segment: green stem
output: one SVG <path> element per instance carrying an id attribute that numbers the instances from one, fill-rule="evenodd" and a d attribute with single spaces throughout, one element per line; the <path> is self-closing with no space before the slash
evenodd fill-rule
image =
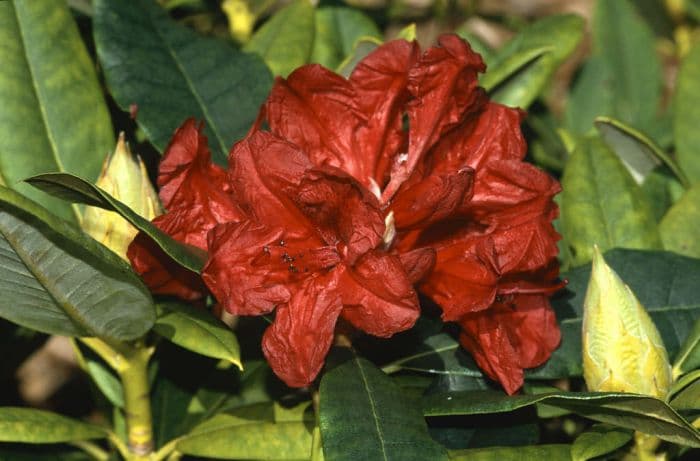
<path id="1" fill-rule="evenodd" d="M 127 431 L 127 438 L 128 452 L 124 453 L 123 446 L 115 445 L 128 461 L 146 461 L 151 459 L 154 447 L 152 421 L 150 402 L 150 388 L 148 380 L 148 367 L 149 361 L 154 351 L 154 347 L 145 347 L 141 342 L 131 345 L 123 343 L 116 345 L 109 344 L 97 338 L 81 338 L 79 339 L 106 361 L 118 374 L 123 387 L 124 399 L 124 409 Z"/>
<path id="2" fill-rule="evenodd" d="M 116 370 L 120 377 L 123 386 L 124 396 L 124 407 L 127 430 L 127 438 L 129 450 L 132 454 L 131 460 L 135 461 L 148 460 L 154 448 L 152 421 L 150 402 L 150 389 L 148 379 L 148 364 L 153 351 L 151 348 L 137 347 L 126 357 L 125 366 Z"/>

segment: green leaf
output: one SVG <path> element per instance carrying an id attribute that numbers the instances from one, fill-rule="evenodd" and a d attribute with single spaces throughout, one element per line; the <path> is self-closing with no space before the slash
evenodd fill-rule
<path id="1" fill-rule="evenodd" d="M 700 258 L 700 239 L 698 239 L 698 229 L 700 229 L 700 182 L 684 193 L 680 200 L 671 207 L 661 221 L 659 225 L 659 232 L 665 249 L 679 253 L 688 256 Z"/>
<path id="2" fill-rule="evenodd" d="M 60 173 L 48 173 L 29 178 L 24 181 L 45 192 L 67 201 L 99 207 L 118 213 L 138 229 L 142 231 L 147 235 L 167 254 L 176 262 L 190 270 L 199 273 L 203 266 L 206 258 L 202 250 L 178 242 L 109 194 L 93 184 L 81 178 L 72 175 Z"/>
<path id="3" fill-rule="evenodd" d="M 651 207 L 641 190 L 617 156 L 598 137 L 585 137 L 579 141 L 565 168 L 562 179 L 561 210 L 562 233 L 570 249 L 573 258 L 572 265 L 579 265 L 590 261 L 594 243 L 603 251 L 616 247 L 646 249 L 657 249 L 661 245 Z"/>
<path id="4" fill-rule="evenodd" d="M 0 59 L 3 69 L 0 75 L 0 184 L 12 187 L 55 212 L 61 218 L 78 223 L 78 209 L 47 196 L 19 182 L 24 177 L 48 171 L 67 171 L 92 179 L 98 176 L 104 156 L 115 146 L 111 123 L 94 69 L 71 14 L 64 0 L 49 0 L 41 2 L 0 1 Z"/>
<path id="5" fill-rule="evenodd" d="M 516 447 L 497 447 L 477 449 L 457 450 L 451 450 L 449 453 L 449 459 L 453 461 L 538 461 L 546 459 L 552 461 L 569 461 L 571 458 L 570 446 L 561 444 L 553 444 L 551 445 L 536 445 Z"/>
<path id="6" fill-rule="evenodd" d="M 429 437 L 425 420 L 418 406 L 388 377 L 367 360 L 354 356 L 337 367 L 325 373 L 320 384 L 319 416 L 325 459 L 330 461 L 366 459 L 377 460 L 435 460 L 446 459 L 445 450 Z"/>
<path id="7" fill-rule="evenodd" d="M 180 438 L 175 449 L 185 454 L 222 459 L 254 459 L 279 460 L 308 459 L 311 452 L 312 439 L 311 435 L 312 421 L 305 414 L 308 403 L 287 410 L 275 404 L 269 403 L 243 407 L 219 414 L 197 426 L 188 434 Z"/>
<path id="8" fill-rule="evenodd" d="M 0 407 L 0 441 L 5 442 L 40 443 L 52 443 L 67 442 L 101 438 L 106 436 L 105 430 L 98 426 L 86 423 L 51 412 L 36 409 L 9 407 Z"/>
<path id="9" fill-rule="evenodd" d="M 359 10 L 343 7 L 324 7 L 315 10 L 315 35 L 311 55 L 309 62 L 318 63 L 330 69 L 334 69 L 348 56 L 352 53 L 355 44 L 361 37 L 373 37 L 381 40 L 381 34 L 373 21 Z"/>
<path id="10" fill-rule="evenodd" d="M 613 1 L 597 0 L 592 26 L 594 55 L 586 62 L 578 81 L 574 84 L 566 109 L 567 126 L 579 135 L 589 131 L 596 116 L 610 116 L 652 135 L 656 134 L 656 121 L 660 100 L 662 84 L 661 66 L 655 50 L 655 38 L 652 31 L 639 15 L 630 1 L 626 0 Z"/>
<path id="11" fill-rule="evenodd" d="M 689 371 L 694 370 L 700 367 L 700 317 L 694 323 L 692 330 L 683 344 L 677 355 L 672 368 L 674 378 L 675 378 Z"/>
<path id="12" fill-rule="evenodd" d="M 182 347 L 199 354 L 213 358 L 226 360 L 232 363 L 242 370 L 239 345 L 235 335 L 228 326 L 207 312 L 184 304 L 169 303 L 160 305 L 164 312 L 157 318 L 154 328 L 155 332 Z"/>
<path id="13" fill-rule="evenodd" d="M 592 427 L 578 436 L 571 447 L 571 455 L 572 461 L 586 461 L 612 452 L 627 444 L 632 438 L 634 432 L 605 424 L 597 424 Z"/>
<path id="14" fill-rule="evenodd" d="M 684 58 L 679 70 L 674 97 L 673 130 L 676 157 L 679 165 L 692 183 L 700 182 L 700 134 L 697 128 L 700 121 L 700 44 L 696 44 Z"/>
<path id="15" fill-rule="evenodd" d="M 425 416 L 468 415 L 509 412 L 521 408 L 539 403 L 562 408 L 594 420 L 644 432 L 668 441 L 694 447 L 700 447 L 700 434 L 684 419 L 663 401 L 647 396 L 623 393 L 586 393 L 564 392 L 535 395 L 506 396 L 501 393 L 489 391 L 445 392 L 428 396 L 423 399 Z"/>
<path id="16" fill-rule="evenodd" d="M 691 383 L 675 394 L 669 403 L 676 410 L 696 410 L 700 409 L 700 379 L 696 374 L 692 377 L 696 378 Z M 693 376 L 693 373 L 688 374 Z"/>
<path id="17" fill-rule="evenodd" d="M 151 328 L 155 320 L 155 310 L 149 292 L 127 263 L 106 248 L 30 200 L 9 189 L 0 187 L 0 288 L 5 300 L 0 305 L 0 316 L 19 324 L 42 332 L 72 336 L 97 336 L 109 341 L 133 340 L 142 336 Z"/>
<path id="18" fill-rule="evenodd" d="M 256 117 L 259 108 L 271 86 L 271 76 L 264 65 L 257 57 L 238 52 L 223 41 L 204 38 L 170 20 L 165 11 L 158 7 L 153 0 L 137 0 L 126 2 L 115 0 L 96 0 L 93 26 L 98 56 L 112 94 L 121 108 L 127 111 L 132 103 L 138 106 L 137 121 L 152 143 L 161 151 L 166 147 L 174 131 L 188 116 L 204 120 L 206 134 L 210 141 L 214 160 L 221 164 L 226 164 L 229 150 L 233 143 L 245 134 Z"/>
<path id="19" fill-rule="evenodd" d="M 516 37 L 504 46 L 489 62 L 489 70 L 482 80 L 491 94 L 492 100 L 511 106 L 526 108 L 541 94 L 559 65 L 573 52 L 583 36 L 584 22 L 582 18 L 574 15 L 552 15 L 533 23 L 520 32 Z M 493 72 L 498 77 L 488 77 Z"/>
<path id="20" fill-rule="evenodd" d="M 308 0 L 296 0 L 278 11 L 256 31 L 244 48 L 247 51 L 256 53 L 262 57 L 274 74 L 285 77 L 295 69 L 307 63 L 311 57 L 314 44 L 315 18 L 314 9 Z"/>
<path id="21" fill-rule="evenodd" d="M 683 184 L 688 185 L 688 180 L 673 159 L 666 154 L 655 142 L 643 134 L 619 121 L 609 117 L 596 117 L 595 125 L 602 137 L 611 149 L 616 153 L 638 184 L 642 184 L 652 171 L 663 162 L 676 176 Z"/>
<path id="22" fill-rule="evenodd" d="M 124 407 L 124 397 L 122 384 L 116 372 L 100 357 L 95 352 L 78 341 L 74 341 L 74 351 L 78 357 L 78 361 L 93 381 L 98 390 L 103 394 L 112 405 L 120 409 Z"/>

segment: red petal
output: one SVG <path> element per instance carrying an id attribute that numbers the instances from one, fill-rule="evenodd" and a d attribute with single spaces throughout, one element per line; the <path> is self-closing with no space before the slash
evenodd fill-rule
<path id="1" fill-rule="evenodd" d="M 200 230 L 194 242 L 191 237 L 189 243 L 204 249 L 206 240 L 206 232 L 216 224 L 241 219 L 242 214 L 230 195 L 230 188 L 226 180 L 226 172 L 220 167 L 212 163 L 206 137 L 202 132 L 202 125 L 198 127 L 193 119 L 188 119 L 175 133 L 167 149 L 159 166 L 158 184 L 160 188 L 159 194 L 165 208 L 169 210 L 175 208 L 197 209 L 191 214 L 198 220 Z"/>
<path id="2" fill-rule="evenodd" d="M 258 315 L 270 312 L 275 306 L 289 301 L 291 286 L 316 272 L 326 270 L 339 262 L 339 257 L 333 248 L 323 247 L 320 241 L 308 235 L 293 234 L 280 227 L 274 227 L 247 221 L 242 223 L 224 224 L 216 227 L 209 235 L 209 259 L 202 273 L 202 277 L 213 294 L 229 313 L 244 315 Z"/>
<path id="3" fill-rule="evenodd" d="M 378 246 L 382 241 L 385 228 L 383 213 L 379 208 L 378 200 L 351 177 L 336 169 L 326 168 L 307 171 L 297 190 L 292 189 L 290 197 L 323 237 L 327 245 L 336 245 L 339 241 L 345 245 L 344 255 L 347 264 L 353 264 L 357 257 Z"/>
<path id="4" fill-rule="evenodd" d="M 434 249 L 426 247 L 427 248 L 421 248 L 406 252 L 400 253 L 399 257 L 401 262 L 404 267 L 410 282 L 414 284 L 421 280 L 434 267 L 436 259 L 436 254 Z"/>
<path id="5" fill-rule="evenodd" d="M 275 321 L 265 332 L 262 344 L 264 354 L 274 372 L 290 387 L 301 387 L 309 385 L 319 373 L 332 342 L 335 325 L 342 306 L 339 295 L 336 290 L 334 275 L 308 277 L 292 295 L 288 303 L 277 308 Z"/>
<path id="6" fill-rule="evenodd" d="M 295 144 L 309 155 L 315 165 L 330 165 L 338 167 L 353 175 L 362 170 L 362 156 L 358 156 L 353 141 L 353 134 L 361 120 L 355 110 L 355 94 L 351 84 L 342 77 L 318 65 L 308 65 L 295 70 L 286 80 L 278 77 L 265 105 L 270 129 L 274 134 Z"/>
<path id="7" fill-rule="evenodd" d="M 234 190 L 235 196 L 248 215 L 259 221 L 272 226 L 286 227 L 293 233 L 308 233 L 309 223 L 288 197 L 290 189 L 297 188 L 304 174 L 312 165 L 307 156 L 294 145 L 266 132 L 257 131 L 236 144 L 230 154 L 229 180 Z"/>
<path id="8" fill-rule="evenodd" d="M 404 187 L 399 190 L 392 203 L 391 208 L 394 214 L 395 223 L 398 230 L 406 230 L 418 227 L 424 228 L 438 221 L 448 217 L 466 201 L 471 195 L 473 180 L 473 170 L 467 168 L 444 174 L 430 175 L 416 184 L 404 183 Z"/>
<path id="9" fill-rule="evenodd" d="M 443 309 L 443 320 L 448 321 L 455 321 L 468 313 L 486 309 L 492 303 L 496 296 L 500 274 L 496 255 L 492 240 L 488 237 L 476 235 L 462 238 L 449 244 L 435 247 L 437 256 L 434 268 L 421 284 L 421 291 L 432 298 Z"/>
<path id="10" fill-rule="evenodd" d="M 555 316 L 545 295 L 516 295 L 510 302 L 497 304 L 491 309 L 466 316 L 459 322 L 464 331 L 460 337 L 461 344 L 471 352 L 481 369 L 494 379 L 500 382 L 509 394 L 515 393 L 523 384 L 523 369 L 539 366 L 545 362 L 560 342 L 560 333 Z"/>
<path id="11" fill-rule="evenodd" d="M 409 144 L 405 161 L 396 163 L 391 174 L 391 179 L 382 196 L 383 202 L 388 202 L 400 186 L 412 173 L 423 156 L 443 135 L 447 131 L 461 123 L 467 113 L 476 111 L 484 101 L 483 92 L 478 89 L 477 73 L 485 71 L 485 66 L 480 56 L 472 51 L 466 42 L 454 34 L 444 34 L 439 39 L 440 47 L 434 47 L 427 50 L 411 70 L 409 76 L 408 88 L 414 98 L 406 105 L 409 121 Z"/>
<path id="12" fill-rule="evenodd" d="M 352 267 L 343 271 L 338 286 L 342 298 L 343 306 L 342 316 L 357 328 L 376 336 L 387 337 L 412 327 L 419 315 L 419 306 L 417 296 L 399 258 L 395 256 L 374 251 L 366 254 Z"/>
<path id="13" fill-rule="evenodd" d="M 368 187 L 367 178 L 372 177 L 380 186 L 384 184 L 394 157 L 405 145 L 408 139 L 402 128 L 404 106 L 410 96 L 407 87 L 409 72 L 418 59 L 420 50 L 416 42 L 409 42 L 402 40 L 395 40 L 382 45 L 358 63 L 349 79 L 356 91 L 357 110 L 363 114 L 366 122 L 360 125 L 356 132 L 358 152 L 362 152 L 357 165 L 357 172 L 350 172 Z"/>
<path id="14" fill-rule="evenodd" d="M 218 223 L 240 220 L 243 215 L 230 194 L 224 170 L 210 162 L 210 155 L 205 137 L 193 119 L 189 119 L 176 131 L 161 161 L 158 182 L 160 186 L 160 196 L 168 212 L 152 221 L 156 226 L 178 241 L 206 250 L 207 244 L 206 235 Z M 172 295 L 190 300 L 202 297 L 206 290 L 199 276 L 179 266 L 145 235 L 139 234 L 129 247 L 127 255 L 135 269 L 154 293 Z"/>

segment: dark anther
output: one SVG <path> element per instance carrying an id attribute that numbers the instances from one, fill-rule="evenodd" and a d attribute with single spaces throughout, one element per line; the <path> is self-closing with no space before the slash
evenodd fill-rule
<path id="1" fill-rule="evenodd" d="M 291 263 L 288 267 L 288 269 L 289 271 L 294 273 L 298 272 L 298 271 L 297 267 L 292 264 Z"/>
<path id="2" fill-rule="evenodd" d="M 270 254 L 270 250 L 269 246 L 265 245 L 263 247 L 263 251 L 264 253 L 269 255 Z"/>
<path id="3" fill-rule="evenodd" d="M 279 242 L 279 246 L 283 246 L 281 247 L 285 246 L 286 242 L 284 240 L 280 240 Z"/>

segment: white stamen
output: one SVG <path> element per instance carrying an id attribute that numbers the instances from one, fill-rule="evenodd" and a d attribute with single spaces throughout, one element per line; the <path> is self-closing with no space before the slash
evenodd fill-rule
<path id="1" fill-rule="evenodd" d="M 381 199 L 381 190 L 377 182 L 371 177 L 369 177 L 370 187 L 370 191 L 379 199 Z"/>
<path id="2" fill-rule="evenodd" d="M 384 249 L 387 250 L 390 248 L 396 235 L 396 231 L 395 224 L 394 215 L 393 211 L 390 211 L 385 218 L 385 230 L 383 235 Z"/>
<path id="3" fill-rule="evenodd" d="M 408 159 L 408 153 L 400 153 L 397 157 L 397 163 L 400 164 L 406 163 Z"/>

